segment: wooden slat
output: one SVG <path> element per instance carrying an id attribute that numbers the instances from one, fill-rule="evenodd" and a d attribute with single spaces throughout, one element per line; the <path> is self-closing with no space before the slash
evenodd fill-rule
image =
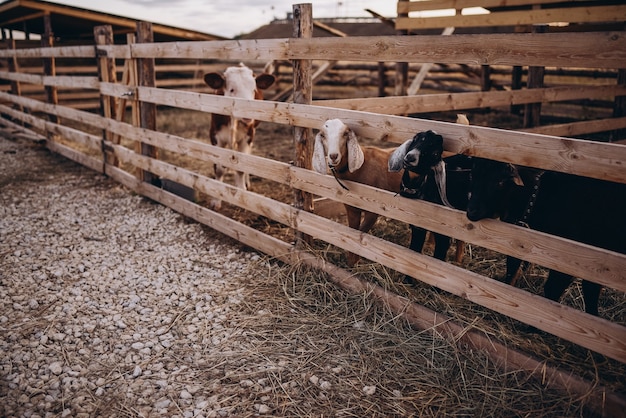
<path id="1" fill-rule="evenodd" d="M 395 115 L 481 108 L 494 107 L 540 102 L 552 102 L 585 99 L 596 99 L 615 96 L 626 95 L 626 86 L 617 85 L 577 86 L 573 85 L 539 89 L 526 89 L 510 91 L 499 91 L 431 94 L 407 97 L 403 96 L 350 99 L 320 100 L 313 101 L 314 105 L 347 109 L 384 114 L 390 114 Z"/>
<path id="2" fill-rule="evenodd" d="M 458 27 L 474 27 L 507 26 L 542 24 L 546 24 L 558 22 L 586 23 L 597 22 L 622 22 L 626 13 L 626 6 L 620 5 L 618 6 L 605 6 L 539 9 L 516 11 L 506 11 L 476 15 L 461 15 L 437 17 L 398 17 L 395 21 L 396 29 L 403 30 L 442 28 L 451 26 Z"/>
<path id="3" fill-rule="evenodd" d="M 626 59 L 626 35 L 622 32 L 592 32 L 586 33 L 506 34 L 436 36 L 398 36 L 292 39 L 250 40 L 198 42 L 168 42 L 148 44 L 98 46 L 97 50 L 111 58 L 176 58 L 205 59 L 209 57 L 221 60 L 234 60 L 319 59 L 326 60 L 425 62 L 485 65 L 524 65 L 590 68 L 622 68 Z M 95 57 L 94 47 L 57 47 L 13 50 L 0 50 L 0 58 L 8 58 L 14 55 L 19 58 L 66 57 Z"/>
<path id="4" fill-rule="evenodd" d="M 17 50 L 8 49 L 0 50 L 0 57 L 5 58 L 11 57 L 15 55 L 18 58 L 47 58 L 54 57 L 58 58 L 62 57 L 67 58 L 95 58 L 95 48 L 92 46 L 66 46 L 64 47 L 34 48 L 24 49 L 15 49 Z"/>
<path id="5" fill-rule="evenodd" d="M 532 6 L 555 3 L 562 3 L 564 0 L 420 0 L 416 1 L 399 1 L 397 9 L 398 13 L 408 13 L 418 11 L 434 10 L 453 9 L 457 10 L 474 7 L 482 7 L 487 9 L 492 8 L 520 6 Z M 586 1 L 588 0 L 569 0 L 570 3 Z"/>
<path id="6" fill-rule="evenodd" d="M 70 88 L 84 88 L 99 89 L 99 82 L 97 77 L 85 76 L 54 76 L 40 75 L 21 73 L 16 73 L 5 71 L 0 71 L 0 78 L 34 84 L 48 86 L 52 86 Z"/>
<path id="7" fill-rule="evenodd" d="M 334 38 L 316 38 L 312 41 L 301 39 L 289 39 L 289 58 L 309 57 L 313 59 L 364 61 L 432 62 L 437 63 L 487 65 L 513 65 L 558 66 L 586 68 L 622 68 L 626 59 L 626 32 L 597 32 L 591 33 L 497 34 L 438 36 L 440 35 L 419 36 L 362 37 Z M 455 26 L 453 23 L 443 27 Z"/>
<path id="8" fill-rule="evenodd" d="M 489 65 L 525 65 L 591 68 L 622 68 L 626 59 L 626 35 L 622 32 L 593 32 L 587 33 L 507 34 L 436 36 L 396 36 L 294 39 L 221 41 L 205 42 L 181 42 L 132 45 L 130 52 L 127 46 L 103 46 L 98 49 L 117 58 L 143 57 L 204 59 L 210 57 L 221 60 L 276 60 L 307 59 L 369 61 L 432 62 L 439 63 Z"/>
<path id="9" fill-rule="evenodd" d="M 547 135 L 560 136 L 578 136 L 592 133 L 603 132 L 626 128 L 626 117 L 622 117 L 618 118 L 614 118 L 595 120 L 576 122 L 561 124 L 533 127 L 535 128 L 524 129 L 521 131 Z"/>

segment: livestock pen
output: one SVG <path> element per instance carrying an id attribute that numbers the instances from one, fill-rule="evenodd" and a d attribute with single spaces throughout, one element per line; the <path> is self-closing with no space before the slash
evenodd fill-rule
<path id="1" fill-rule="evenodd" d="M 365 291 L 407 316 L 416 327 L 433 329 L 442 334 L 498 355 L 508 367 L 539 371 L 571 390 L 593 391 L 608 412 L 621 411 L 625 401 L 620 396 L 587 387 L 580 380 L 537 361 L 476 332 L 468 332 L 443 316 L 413 304 L 410 300 L 375 285 L 307 250 L 307 237 L 336 246 L 438 288 L 625 364 L 626 360 L 626 326 L 548 300 L 455 265 L 443 263 L 376 236 L 360 233 L 314 211 L 313 196 L 348 204 L 489 249 L 593 281 L 619 292 L 626 292 L 626 256 L 493 220 L 469 222 L 462 212 L 424 202 L 405 199 L 388 192 L 351 182 L 342 190 L 332 176 L 320 175 L 309 169 L 313 134 L 327 118 L 340 118 L 360 135 L 381 144 L 401 143 L 420 131 L 432 129 L 443 135 L 445 150 L 454 152 L 618 182 L 626 182 L 626 145 L 600 142 L 398 116 L 372 111 L 377 106 L 361 109 L 368 104 L 312 103 L 312 60 L 434 62 L 479 65 L 541 66 L 620 69 L 626 61 L 626 34 L 619 32 L 471 35 L 409 37 L 405 36 L 313 39 L 305 37 L 311 21 L 310 7 L 295 6 L 299 38 L 268 40 L 150 43 L 149 25 L 138 24 L 137 44 L 112 45 L 106 26 L 95 29 L 96 47 L 85 46 L 3 50 L 0 56 L 7 59 L 40 58 L 49 63 L 57 58 L 92 59 L 98 63 L 100 76 L 62 76 L 2 71 L 0 76 L 10 82 L 44 85 L 50 93 L 48 102 L 0 92 L 2 124 L 17 131 L 27 131 L 45 140 L 49 149 L 115 179 L 132 190 L 207 225 L 251 247 L 291 264 L 304 263 L 325 271 L 341 286 L 357 291 Z M 154 86 L 154 59 L 203 59 L 209 57 L 223 62 L 290 60 L 294 63 L 294 103 L 243 100 L 193 92 L 161 89 Z M 155 130 L 157 106 L 246 117 L 293 127 L 293 164 L 214 147 L 205 142 Z M 286 186 L 295 192 L 291 204 L 215 181 L 207 175 L 156 157 L 158 151 L 190 157 L 210 165 L 217 163 Z M 294 234 L 284 240 L 159 187 L 167 180 L 199 194 L 216 197 L 229 204 L 288 227 Z M 54 88 L 93 89 L 101 94 L 101 116 L 54 103 Z M 586 97 L 591 88 L 573 89 L 525 91 L 536 100 Z M 618 79 L 612 88 L 598 87 L 601 95 L 626 95 L 626 86 Z M 623 116 L 603 122 L 609 131 L 626 127 Z M 115 82 L 115 60 L 124 60 L 126 72 L 121 82 Z M 386 102 L 405 103 L 398 114 L 409 112 L 411 97 L 385 98 Z M 131 123 L 123 122 L 125 103 L 132 104 Z M 517 95 L 508 91 L 502 102 L 514 105 Z M 464 96 L 451 95 L 448 110 L 456 110 L 455 102 Z M 486 92 L 474 101 L 491 100 Z M 416 103 L 429 99 L 417 96 Z"/>

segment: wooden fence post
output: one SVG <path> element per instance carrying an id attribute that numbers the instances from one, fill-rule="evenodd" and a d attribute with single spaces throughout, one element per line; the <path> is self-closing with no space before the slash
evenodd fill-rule
<path id="1" fill-rule="evenodd" d="M 626 96 L 616 96 L 614 102 L 613 117 L 615 118 L 622 117 L 626 115 Z M 623 139 L 626 139 L 626 129 L 619 129 L 611 132 L 611 140 L 615 141 Z M 620 86 L 626 85 L 626 69 L 619 69 L 617 77 L 617 85 Z"/>
<path id="2" fill-rule="evenodd" d="M 116 82 L 115 60 L 107 57 L 106 51 L 97 49 L 99 45 L 111 45 L 114 43 L 112 25 L 104 25 L 94 27 L 94 35 L 96 46 L 97 65 L 98 77 L 101 82 Z M 100 103 L 101 115 L 106 118 L 115 118 L 115 101 L 112 97 L 100 94 Z M 110 131 L 103 130 L 103 163 L 117 166 L 119 162 L 111 150 L 105 147 L 104 140 L 108 141 L 112 141 L 114 136 Z M 107 172 L 104 168 L 102 172 Z"/>
<path id="3" fill-rule="evenodd" d="M 408 67 L 409 67 L 407 62 L 397 62 L 396 65 L 395 83 L 395 87 L 394 96 L 403 96 L 407 95 L 408 75 Z M 408 35 L 410 31 L 406 30 L 397 30 L 395 35 Z M 408 17 L 408 13 L 402 13 L 398 14 L 398 18 L 404 17 Z M 401 0 L 397 3 L 399 3 L 407 0 Z"/>
<path id="4" fill-rule="evenodd" d="M 54 35 L 52 29 L 50 13 L 46 13 L 43 17 L 44 25 L 44 33 L 42 36 L 41 41 L 42 47 L 50 47 L 54 46 Z M 43 66 L 44 74 L 50 76 L 56 76 L 55 58 L 43 58 Z M 58 91 L 56 86 L 45 86 L 47 102 L 53 104 L 58 104 Z M 56 115 L 50 115 L 50 121 L 58 124 L 59 120 Z"/>
<path id="5" fill-rule="evenodd" d="M 19 71 L 19 66 L 17 58 L 14 52 L 13 57 L 7 58 L 7 64 L 9 72 L 18 73 Z M 11 93 L 17 96 L 21 96 L 21 85 L 19 81 L 11 80 L 10 84 L 11 88 Z M 14 32 L 10 31 L 10 35 L 9 42 L 10 48 L 14 51 L 16 50 L 16 43 L 13 37 L 13 33 Z M 24 110 L 23 106 L 14 104 L 13 108 L 23 112 Z M 3 29 L 2 34 L 5 39 L 5 32 Z M 21 121 L 19 122 L 22 126 L 25 123 Z"/>
<path id="6" fill-rule="evenodd" d="M 312 98 L 312 60 L 304 59 L 302 60 L 293 60 L 293 99 L 294 103 L 305 104 L 311 104 Z M 311 169 L 311 160 L 313 152 L 313 136 L 312 129 L 294 126 L 294 141 L 295 151 L 294 166 Z M 293 38 L 311 38 L 313 31 L 312 4 L 309 3 L 305 4 L 297 4 L 293 5 Z M 311 194 L 299 190 L 295 190 L 294 203 L 295 208 L 313 212 L 313 202 Z M 296 232 L 296 245 L 301 246 L 303 241 L 307 242 L 311 239 L 298 232 Z"/>
<path id="7" fill-rule="evenodd" d="M 155 64 L 155 58 L 141 58 L 137 60 L 137 69 L 138 85 L 144 87 L 156 87 Z M 139 101 L 140 126 L 145 129 L 156 130 L 156 104 Z M 137 43 L 152 43 L 154 40 L 152 26 L 151 22 L 145 22 L 139 21 L 136 26 L 137 30 Z M 139 173 L 140 180 L 156 185 L 160 185 L 160 179 L 152 173 L 142 170 Z M 158 155 L 156 147 L 141 142 L 141 154 L 157 159 Z"/>
<path id="8" fill-rule="evenodd" d="M 541 109 L 542 103 L 538 102 L 525 105 L 524 122 L 524 128 L 532 128 L 541 124 Z M 527 89 L 537 88 L 542 88 L 544 81 L 545 67 L 541 66 L 532 66 L 528 68 Z M 547 26 L 543 25 L 533 26 L 533 33 L 543 33 L 547 31 Z"/>
<path id="9" fill-rule="evenodd" d="M 513 66 L 511 74 L 511 90 L 520 90 L 522 87 L 522 80 L 523 70 L 522 66 Z M 510 105 L 511 113 L 515 115 L 519 115 L 521 113 L 522 107 L 521 105 Z"/>

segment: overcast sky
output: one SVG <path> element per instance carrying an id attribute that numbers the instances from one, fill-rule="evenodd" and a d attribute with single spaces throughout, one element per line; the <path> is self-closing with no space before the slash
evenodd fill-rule
<path id="1" fill-rule="evenodd" d="M 205 32 L 225 37 L 233 37 L 240 34 L 250 32 L 259 27 L 270 22 L 275 18 L 284 19 L 287 13 L 293 10 L 292 4 L 311 3 L 313 7 L 313 18 L 332 17 L 349 17 L 372 16 L 364 10 L 368 8 L 386 17 L 396 17 L 396 0 L 312 0 L 302 2 L 290 0 L 103 0 L 99 1 L 89 0 L 47 0 L 54 2 L 113 14 Z"/>

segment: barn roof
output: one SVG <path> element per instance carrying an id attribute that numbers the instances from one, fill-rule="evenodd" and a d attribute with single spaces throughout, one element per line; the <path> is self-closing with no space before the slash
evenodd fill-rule
<path id="1" fill-rule="evenodd" d="M 45 30 L 44 21 L 44 16 L 49 14 L 55 38 L 60 42 L 67 41 L 93 40 L 93 27 L 103 25 L 111 25 L 115 36 L 123 36 L 125 41 L 125 35 L 136 31 L 136 25 L 137 19 L 65 5 L 39 0 L 10 0 L 0 3 L 0 28 L 25 32 L 31 34 L 43 34 Z M 215 40 L 228 39 L 223 37 L 206 33 L 156 23 L 152 23 L 153 34 L 155 42 L 186 40 Z"/>

